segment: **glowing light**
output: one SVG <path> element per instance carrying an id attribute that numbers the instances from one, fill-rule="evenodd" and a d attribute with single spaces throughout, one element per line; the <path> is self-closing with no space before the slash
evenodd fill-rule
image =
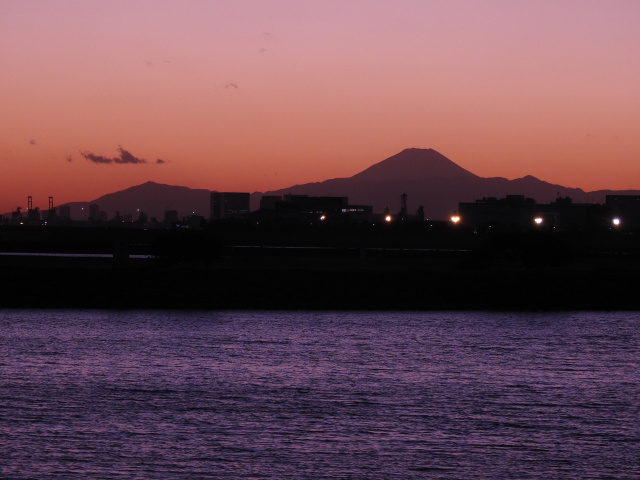
<path id="1" fill-rule="evenodd" d="M 326 215 L 321 215 L 320 218 L 321 222 L 322 221 L 326 220 Z"/>
<path id="2" fill-rule="evenodd" d="M 536 217 L 534 220 L 534 222 L 538 225 L 542 224 L 543 222 L 543 218 L 541 217 Z"/>
<path id="3" fill-rule="evenodd" d="M 455 224 L 456 224 L 461 220 L 460 216 L 456 215 L 452 215 L 450 218 L 451 222 Z"/>
<path id="4" fill-rule="evenodd" d="M 612 222 L 614 226 L 619 226 L 621 222 L 621 220 L 617 217 L 613 219 Z"/>
<path id="5" fill-rule="evenodd" d="M 392 219 L 390 215 L 386 215 L 388 216 L 385 216 L 385 221 L 387 222 L 391 222 L 391 218 Z"/>

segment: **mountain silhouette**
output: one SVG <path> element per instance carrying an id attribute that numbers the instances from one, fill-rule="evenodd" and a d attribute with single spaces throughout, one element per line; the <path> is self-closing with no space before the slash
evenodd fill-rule
<path id="1" fill-rule="evenodd" d="M 254 194 L 256 201 L 263 195 L 303 194 L 321 196 L 328 195 L 348 197 L 351 204 L 373 205 L 374 212 L 381 212 L 387 207 L 393 212 L 399 212 L 401 195 L 407 193 L 408 213 L 414 213 L 420 205 L 424 207 L 426 218 L 441 220 L 447 219 L 457 209 L 460 202 L 471 202 L 484 197 L 503 197 L 508 194 L 521 195 L 533 198 L 539 203 L 548 203 L 561 196 L 570 196 L 575 203 L 587 202 L 594 203 L 604 202 L 606 194 L 640 194 L 639 191 L 621 191 L 603 190 L 595 192 L 586 192 L 578 188 L 570 188 L 549 183 L 530 176 L 510 180 L 500 177 L 487 178 L 478 176 L 464 169 L 433 149 L 409 148 L 348 178 L 338 178 L 315 183 L 302 184 L 279 190 Z"/>
<path id="2" fill-rule="evenodd" d="M 570 197 L 576 203 L 604 203 L 606 195 L 615 194 L 640 195 L 640 190 L 603 190 L 588 192 L 578 188 L 570 188 L 542 181 L 530 175 L 512 180 L 500 177 L 480 177 L 466 170 L 433 149 L 409 148 L 380 162 L 348 178 L 336 178 L 319 182 L 296 185 L 286 188 L 265 192 L 256 192 L 251 195 L 251 209 L 256 210 L 263 195 L 303 194 L 313 196 L 344 196 L 349 198 L 349 203 L 357 205 L 372 205 L 374 212 L 380 213 L 387 207 L 394 213 L 400 211 L 400 196 L 406 192 L 408 199 L 408 213 L 415 213 L 419 206 L 423 206 L 427 219 L 446 220 L 457 209 L 460 202 L 470 202 L 487 197 L 503 197 L 507 195 L 523 195 L 534 199 L 539 203 L 549 203 L 559 197 Z M 89 202 L 75 202 L 67 204 L 72 208 L 72 218 L 82 219 L 81 207 L 87 209 L 90 204 L 96 204 L 112 218 L 117 210 L 121 215 L 132 214 L 135 220 L 139 210 L 151 218 L 162 220 L 165 210 L 177 210 L 180 217 L 195 213 L 208 219 L 210 207 L 210 190 L 198 189 L 147 182 L 143 184 L 105 195 Z"/>
<path id="3" fill-rule="evenodd" d="M 96 204 L 107 213 L 110 219 L 118 212 L 122 215 L 131 214 L 135 221 L 140 212 L 144 212 L 149 218 L 155 218 L 162 222 L 165 210 L 174 210 L 178 211 L 180 218 L 195 213 L 208 219 L 210 206 L 210 191 L 205 189 L 192 189 L 187 187 L 162 184 L 149 181 L 143 184 L 131 187 L 124 190 L 104 195 L 89 202 L 77 202 L 67 203 L 72 212 L 72 219 L 82 219 L 82 207 L 87 213 L 89 205 Z"/>
<path id="4" fill-rule="evenodd" d="M 411 148 L 403 151 L 370 167 L 350 178 L 362 182 L 373 181 L 378 182 L 382 180 L 393 181 L 403 181 L 409 179 L 422 179 L 437 178 L 455 180 L 478 178 L 477 176 L 459 166 L 438 152 L 432 149 L 423 149 Z"/>

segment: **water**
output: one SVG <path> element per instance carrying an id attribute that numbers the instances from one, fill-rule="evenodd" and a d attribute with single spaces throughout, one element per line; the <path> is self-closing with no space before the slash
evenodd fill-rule
<path id="1" fill-rule="evenodd" d="M 410 313 L 192 312 L 0 311 L 0 479 L 9 479 L 377 479 L 636 479 L 640 477 L 640 373 L 638 366 L 640 313 Z"/>

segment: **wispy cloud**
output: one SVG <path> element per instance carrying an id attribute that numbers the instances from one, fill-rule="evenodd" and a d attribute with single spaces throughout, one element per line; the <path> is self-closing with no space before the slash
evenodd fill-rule
<path id="1" fill-rule="evenodd" d="M 118 148 L 119 156 L 113 157 L 108 157 L 96 154 L 86 151 L 81 151 L 80 154 L 87 160 L 97 164 L 145 164 L 149 163 L 146 159 L 140 158 L 135 156 L 130 152 L 119 146 Z M 167 161 L 158 159 L 153 162 L 155 164 L 163 164 Z"/>

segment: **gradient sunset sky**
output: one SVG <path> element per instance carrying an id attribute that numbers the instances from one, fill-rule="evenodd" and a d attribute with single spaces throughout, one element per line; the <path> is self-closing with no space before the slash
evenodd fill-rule
<path id="1" fill-rule="evenodd" d="M 265 191 L 308 182 L 350 176 L 408 147 L 433 148 L 476 175 L 515 178 L 530 174 L 548 182 L 586 189 L 640 189 L 640 0 L 517 1 L 396 0 L 392 1 L 210 0 L 0 0 L 0 161 L 2 166 L 1 213 L 26 205 L 28 195 L 44 210 L 51 195 L 56 204 L 90 199 L 148 181 L 225 191 Z"/>

